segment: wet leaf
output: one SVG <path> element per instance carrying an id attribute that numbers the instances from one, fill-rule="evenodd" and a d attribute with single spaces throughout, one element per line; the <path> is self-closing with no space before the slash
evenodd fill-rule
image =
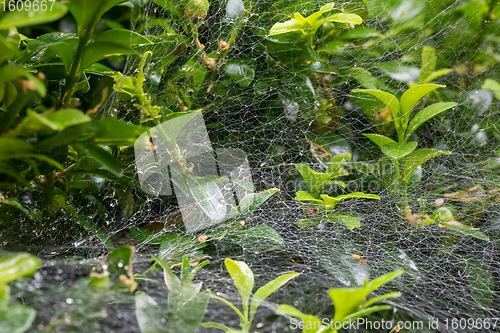
<path id="1" fill-rule="evenodd" d="M 401 144 L 399 143 L 393 143 L 385 145 L 382 146 L 381 149 L 384 154 L 392 158 L 397 159 L 401 158 L 409 154 L 416 149 L 416 148 L 418 144 L 415 140 L 411 142 Z"/>

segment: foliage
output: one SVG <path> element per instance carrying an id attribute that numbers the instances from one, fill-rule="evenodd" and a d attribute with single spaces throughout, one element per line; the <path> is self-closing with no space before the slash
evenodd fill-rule
<path id="1" fill-rule="evenodd" d="M 234 304 L 223 298 L 212 294 L 211 297 L 220 301 L 229 306 L 240 318 L 240 330 L 233 329 L 219 323 L 209 322 L 202 324 L 203 327 L 216 328 L 228 332 L 234 332 L 247 333 L 249 332 L 256 312 L 260 305 L 273 293 L 289 281 L 300 274 L 295 272 L 283 274 L 258 289 L 253 295 L 250 303 L 250 297 L 254 288 L 254 274 L 245 262 L 233 260 L 229 258 L 225 258 L 225 266 L 231 277 L 241 298 L 242 312 Z"/>
<path id="2" fill-rule="evenodd" d="M 210 292 L 207 290 L 200 292 L 202 286 L 202 282 L 192 283 L 196 273 L 206 265 L 209 261 L 198 262 L 191 270 L 188 257 L 184 256 L 182 262 L 180 279 L 176 276 L 166 262 L 154 256 L 152 256 L 156 263 L 163 267 L 165 282 L 169 290 L 167 308 L 163 310 L 152 297 L 143 292 L 137 292 L 135 296 L 136 316 L 141 333 L 152 333 L 165 332 L 172 333 L 177 332 L 196 333 L 204 317 L 205 313 L 210 297 Z M 163 323 L 163 317 L 167 318 L 166 326 Z"/>
<path id="3" fill-rule="evenodd" d="M 451 108 L 455 107 L 458 104 L 454 102 L 432 104 L 422 109 L 414 116 L 410 119 L 412 113 L 416 106 L 422 98 L 430 92 L 443 86 L 432 84 L 423 84 L 421 85 L 416 85 L 404 92 L 400 100 L 390 93 L 378 90 L 353 90 L 353 92 L 358 92 L 373 95 L 383 102 L 390 111 L 394 120 L 394 124 L 397 132 L 398 138 L 397 142 L 389 137 L 378 134 L 363 134 L 379 147 L 383 154 L 388 157 L 395 167 L 395 174 L 387 181 L 387 185 L 396 196 L 402 196 L 399 201 L 405 215 L 412 214 L 408 209 L 407 188 L 411 177 L 418 167 L 428 160 L 443 154 L 450 155 L 451 151 L 446 151 L 434 149 L 417 149 L 418 142 L 414 141 L 408 142 L 412 135 L 421 125 L 430 119 Z"/>
<path id="4" fill-rule="evenodd" d="M 22 277 L 33 275 L 41 264 L 38 258 L 27 253 L 14 253 L 0 257 L 0 326 L 4 329 L 10 332 L 26 332 L 30 327 L 36 315 L 35 309 L 24 305 L 9 305 L 11 295 L 8 283 L 16 280 Z"/>
<path id="5" fill-rule="evenodd" d="M 313 315 L 304 314 L 292 306 L 283 304 L 278 306 L 276 313 L 282 315 L 288 315 L 302 320 L 304 327 L 302 332 L 306 333 L 321 332 L 326 332 L 335 333 L 341 328 L 344 323 L 352 321 L 378 311 L 390 309 L 391 305 L 381 305 L 371 306 L 377 302 L 385 299 L 401 297 L 400 292 L 393 292 L 384 294 L 367 300 L 367 296 L 383 285 L 403 274 L 404 271 L 398 270 L 379 277 L 371 281 L 365 281 L 363 286 L 356 288 L 342 288 L 330 289 L 328 293 L 335 307 L 335 312 L 333 317 L 328 326 L 324 326 L 320 318 Z"/>
<path id="6" fill-rule="evenodd" d="M 333 157 L 327 164 L 326 172 L 318 172 L 301 163 L 295 165 L 297 169 L 305 181 L 307 185 L 309 192 L 303 191 L 296 192 L 295 200 L 302 202 L 312 202 L 316 203 L 317 211 L 310 207 L 306 207 L 306 214 L 313 217 L 323 211 L 329 212 L 334 210 L 335 206 L 340 202 L 346 199 L 354 198 L 377 199 L 381 198 L 374 194 L 366 194 L 362 192 L 355 192 L 344 195 L 338 195 L 334 197 L 322 193 L 326 185 L 331 184 L 336 184 L 344 188 L 347 186 L 344 182 L 332 180 L 341 176 L 347 176 L 348 172 L 341 168 L 346 164 L 346 160 L 352 157 L 350 153 L 342 153 Z M 328 221 L 335 222 L 341 221 L 345 226 L 351 230 L 356 227 L 361 227 L 361 222 L 351 214 L 347 213 L 330 213 L 327 217 Z M 298 226 L 307 226 L 319 224 L 321 221 L 316 218 L 312 220 L 302 219 L 297 221 Z"/>

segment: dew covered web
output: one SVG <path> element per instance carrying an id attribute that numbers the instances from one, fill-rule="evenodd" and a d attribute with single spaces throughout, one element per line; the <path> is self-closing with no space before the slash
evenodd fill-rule
<path id="1" fill-rule="evenodd" d="M 281 190 L 246 220 L 240 230 L 264 224 L 276 230 L 283 242 L 250 237 L 224 238 L 203 249 L 203 255 L 211 255 L 211 263 L 196 276 L 205 286 L 239 305 L 239 296 L 224 267 L 224 258 L 244 260 L 254 272 L 257 287 L 287 272 L 294 271 L 302 273 L 268 299 L 254 321 L 253 332 L 292 332 L 289 319 L 273 315 L 277 304 L 292 304 L 303 312 L 332 319 L 334 309 L 326 292 L 330 288 L 352 286 L 397 269 L 404 269 L 406 273 L 382 291 L 402 291 L 401 297 L 388 302 L 394 309 L 369 316 L 369 320 L 422 321 L 425 327 L 406 330 L 410 332 L 428 332 L 428 321 L 439 319 L 439 332 L 478 332 L 476 328 L 451 327 L 452 319 L 500 318 L 499 285 L 500 197 L 496 190 L 499 186 L 499 94 L 482 88 L 486 78 L 499 80 L 499 27 L 494 10 L 483 13 L 487 1 L 421 1 L 417 0 L 367 1 L 336 1 L 336 7 L 359 14 L 366 20 L 356 30 L 339 23 L 332 34 L 338 42 L 317 51 L 323 61 L 314 58 L 298 35 L 268 36 L 273 23 L 286 21 L 295 12 L 310 15 L 328 1 L 253 1 L 251 8 L 239 0 L 217 1 L 211 0 L 209 13 L 199 27 L 199 41 L 205 48 L 201 66 L 199 49 L 186 47 L 186 38 L 173 12 L 153 3 L 134 8 L 134 25 L 138 32 L 163 38 L 165 42 L 154 49 L 146 68 L 146 88 L 156 105 L 178 112 L 200 108 L 213 149 L 239 149 L 246 154 L 256 192 L 276 187 Z M 447 86 L 430 95 L 424 103 L 455 101 L 459 105 L 424 124 L 413 136 L 419 147 L 450 150 L 454 154 L 429 160 L 414 176 L 409 191 L 412 213 L 432 214 L 437 205 L 451 207 L 454 220 L 480 230 L 480 236 L 431 225 L 419 228 L 402 219 L 388 185 L 381 180 L 384 172 L 392 172 L 379 165 L 370 173 L 361 162 L 375 164 L 383 155 L 362 133 L 393 134 L 393 122 L 384 105 L 367 95 L 350 93 L 355 88 L 383 89 L 400 97 L 410 81 L 419 81 L 422 51 L 425 46 L 435 47 L 437 58 L 436 70 L 452 68 L 450 72 L 432 81 Z M 340 223 L 330 223 L 325 217 L 317 227 L 298 228 L 295 221 L 306 217 L 305 207 L 295 202 L 295 191 L 307 189 L 294 164 L 307 163 L 317 171 L 324 171 L 330 157 L 347 151 L 354 157 L 345 168 L 351 175 L 339 178 L 348 185 L 345 189 L 333 184 L 323 191 L 333 196 L 357 191 L 378 194 L 381 200 L 349 199 L 338 205 L 336 211 L 354 211 L 364 225 L 351 231 Z M 129 218 L 107 216 L 107 231 L 117 238 L 126 234 L 128 228 L 153 221 L 175 220 L 180 214 L 173 196 L 145 194 L 137 181 L 129 181 L 136 205 Z M 238 328 L 238 318 L 229 308 L 211 299 L 205 319 Z M 136 332 L 133 312 L 113 319 L 110 311 L 105 331 Z M 166 288 L 144 281 L 140 286 L 163 305 L 166 301 Z M 143 243 L 137 245 L 139 266 L 137 272 L 144 268 L 149 253 L 158 254 L 157 247 Z M 109 114 L 123 115 L 130 103 L 116 95 L 108 105 Z M 219 71 L 206 68 L 218 53 L 225 58 Z M 130 58 L 126 75 L 135 75 L 139 58 Z M 221 50 L 220 41 L 230 42 L 231 36 L 236 36 L 234 47 L 227 52 Z M 193 238 L 215 231 L 216 226 L 194 232 Z M 322 27 L 316 36 L 327 36 L 329 27 Z M 359 331 L 391 331 L 360 326 Z M 108 201 L 120 206 L 111 189 Z M 354 258 L 357 253 L 366 264 Z M 153 278 L 162 279 L 159 271 Z M 193 258 L 201 254 L 190 251 Z"/>

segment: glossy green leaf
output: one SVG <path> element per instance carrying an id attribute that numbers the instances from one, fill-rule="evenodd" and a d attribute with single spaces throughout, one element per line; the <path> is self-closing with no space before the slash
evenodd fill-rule
<path id="1" fill-rule="evenodd" d="M 224 67 L 224 70 L 227 75 L 241 87 L 248 87 L 254 79 L 255 73 L 255 67 L 248 63 L 244 62 L 228 61 Z"/>
<path id="2" fill-rule="evenodd" d="M 93 32 L 94 28 L 100 20 L 103 14 L 105 13 L 113 7 L 124 1 L 125 0 L 105 0 L 101 1 L 89 0 L 71 0 L 68 5 L 69 10 L 75 19 L 77 23 L 78 29 L 78 35 L 82 37 L 82 36 Z"/>
<path id="3" fill-rule="evenodd" d="M 110 145 L 133 146 L 138 137 L 149 128 L 130 124 L 122 120 L 110 117 L 105 118 L 93 121 L 93 125 L 96 126 L 96 131 L 93 135 L 94 141 L 99 144 Z"/>
<path id="4" fill-rule="evenodd" d="M 317 172 L 305 164 L 301 163 L 298 163 L 294 165 L 304 179 L 307 185 L 310 194 L 316 199 L 322 191 L 323 191 L 324 187 L 332 182 L 331 178 L 333 177 L 330 174 Z"/>
<path id="5" fill-rule="evenodd" d="M 0 319 L 1 327 L 4 332 L 15 333 L 21 333 L 25 332 L 29 330 L 36 316 L 36 311 L 32 308 L 27 306 L 15 305 L 11 305 L 4 309 L 4 311 L 0 311 Z"/>
<path id="6" fill-rule="evenodd" d="M 311 201 L 319 203 L 323 203 L 323 200 L 317 198 L 312 196 L 311 194 L 305 191 L 297 191 L 296 193 L 295 200 L 300 201 Z"/>
<path id="7" fill-rule="evenodd" d="M 232 233 L 231 236 L 234 236 L 242 238 L 259 238 L 268 239 L 278 243 L 283 243 L 283 239 L 276 230 L 268 226 L 264 225 L 261 225 L 254 227 Z"/>
<path id="8" fill-rule="evenodd" d="M 122 172 L 120 164 L 110 153 L 98 146 L 95 146 L 88 144 L 81 146 L 90 156 L 100 163 L 103 167 L 117 176 L 120 177 Z"/>
<path id="9" fill-rule="evenodd" d="M 385 155 L 395 159 L 398 159 L 405 156 L 409 154 L 416 149 L 418 143 L 414 141 L 410 142 L 401 144 L 399 143 L 394 143 L 382 146 L 381 149 L 382 151 Z"/>
<path id="10" fill-rule="evenodd" d="M 156 333 L 165 332 L 164 326 L 162 322 L 162 315 L 163 311 L 154 299 L 150 296 L 144 292 L 138 291 L 135 295 L 135 312 L 137 323 L 141 332 L 142 333 Z"/>
<path id="11" fill-rule="evenodd" d="M 442 154 L 449 155 L 452 153 L 450 151 L 446 151 L 434 149 L 419 149 L 413 151 L 402 159 L 403 165 L 402 179 L 406 182 L 409 182 L 412 175 L 418 167 L 430 159 L 438 156 Z"/>
<path id="12" fill-rule="evenodd" d="M 12 131 L 16 133 L 18 132 L 27 135 L 31 134 L 44 135 L 54 134 L 54 132 L 65 130 L 67 128 L 78 125 L 88 123 L 89 123 L 92 119 L 80 110 L 76 109 L 64 109 L 49 113 L 39 113 L 28 108 L 27 115 L 17 127 Z"/>
<path id="13" fill-rule="evenodd" d="M 246 195 L 240 202 L 236 209 L 232 208 L 230 216 L 232 218 L 243 218 L 249 215 L 259 208 L 265 202 L 272 196 L 280 190 L 273 188 L 274 189 L 269 189 L 256 193 L 251 193 Z"/>
<path id="14" fill-rule="evenodd" d="M 428 75 L 421 83 L 425 84 L 428 83 L 429 83 L 436 79 L 440 77 L 448 74 L 454 72 L 454 70 L 450 68 L 444 68 L 446 69 L 441 69 L 433 72 Z"/>
<path id="15" fill-rule="evenodd" d="M 391 144 L 396 144 L 396 142 L 390 138 L 386 136 L 377 134 L 373 134 L 365 133 L 363 135 L 371 140 L 381 148 L 383 146 Z"/>
<path id="16" fill-rule="evenodd" d="M 435 89 L 444 87 L 446 86 L 431 84 L 420 84 L 422 85 L 417 85 L 411 88 L 404 92 L 400 100 L 401 106 L 402 117 L 404 117 L 404 124 L 408 124 L 409 118 L 411 113 L 413 109 L 420 100 L 422 98 Z"/>
<path id="17" fill-rule="evenodd" d="M 30 254 L 26 253 L 14 253 L 0 257 L 0 284 L 4 284 L 15 280 L 21 277 L 33 275 L 41 264 L 38 258 Z"/>
<path id="18" fill-rule="evenodd" d="M 328 294 L 332 300 L 335 308 L 334 321 L 341 321 L 350 314 L 357 312 L 360 308 L 362 304 L 366 301 L 366 297 L 368 296 L 369 292 L 363 288 L 339 288 L 335 289 L 329 289 Z"/>
<path id="19" fill-rule="evenodd" d="M 405 272 L 402 270 L 397 270 L 386 274 L 366 283 L 364 288 L 370 293 L 381 287 L 383 285 L 403 274 Z"/>
<path id="20" fill-rule="evenodd" d="M 337 213 L 332 214 L 328 215 L 328 219 L 332 222 L 337 223 L 339 222 L 344 224 L 348 229 L 352 231 L 355 228 L 361 227 L 362 225 L 361 221 L 359 220 L 355 217 L 351 215 L 347 214 Z"/>
<path id="21" fill-rule="evenodd" d="M 281 315 L 286 315 L 301 319 L 302 319 L 304 326 L 303 333 L 314 333 L 318 332 L 318 329 L 322 327 L 321 319 L 317 317 L 312 315 L 304 314 L 298 310 L 294 307 L 286 304 L 281 304 L 283 305 L 279 305 L 275 312 L 276 314 Z"/>
<path id="22" fill-rule="evenodd" d="M 353 93 L 364 93 L 372 95 L 376 97 L 386 105 L 389 109 L 394 119 L 397 119 L 400 111 L 400 104 L 399 100 L 395 96 L 391 94 L 380 90 L 360 89 L 356 89 L 351 91 Z"/>
<path id="23" fill-rule="evenodd" d="M 0 15 L 0 30 L 6 30 L 12 27 L 20 28 L 29 26 L 38 25 L 50 22 L 55 21 L 61 18 L 67 13 L 68 9 L 66 5 L 58 1 L 55 1 L 51 10 L 34 10 L 33 8 L 30 10 L 18 10 L 6 12 L 2 11 L 3 15 Z M 2 3 L 2 6 L 7 6 L 7 3 Z M 47 6 L 51 6 L 50 2 Z"/>
<path id="24" fill-rule="evenodd" d="M 253 290 L 254 284 L 254 277 L 253 273 L 246 263 L 242 261 L 236 261 L 226 257 L 225 262 L 226 268 L 230 275 L 240 295 L 242 303 L 242 309 L 244 314 L 248 314 L 249 300 L 250 296 Z"/>
<path id="25" fill-rule="evenodd" d="M 339 195 L 335 197 L 331 197 L 322 193 L 320 196 L 323 200 L 323 204 L 327 205 L 329 209 L 333 209 L 340 201 L 352 198 L 356 198 L 373 199 L 378 200 L 381 198 L 377 195 L 373 194 L 368 194 L 361 192 L 355 192 L 344 195 Z"/>
<path id="26" fill-rule="evenodd" d="M 102 33 L 85 49 L 82 64 L 82 69 L 86 69 L 91 65 L 107 57 L 114 55 L 121 55 L 138 53 L 133 48 L 138 46 L 152 44 L 149 39 L 133 31 L 125 29 L 111 29 Z"/>
<path id="27" fill-rule="evenodd" d="M 441 102 L 442 103 L 436 103 L 429 106 L 423 109 L 414 116 L 409 125 L 406 131 L 405 136 L 405 141 L 407 141 L 411 136 L 423 123 L 441 113 L 451 108 L 455 107 L 458 104 L 454 102 L 449 102 L 445 103 Z"/>
<path id="28" fill-rule="evenodd" d="M 274 36 L 277 35 L 301 30 L 303 28 L 303 24 L 299 23 L 300 22 L 296 19 L 294 18 L 282 23 L 278 23 L 274 24 L 270 30 L 270 36 Z"/>
<path id="29" fill-rule="evenodd" d="M 344 23 L 357 25 L 362 23 L 363 21 L 361 17 L 355 14 L 349 13 L 337 13 L 331 15 L 324 19 L 320 20 L 321 24 L 320 25 L 327 22 L 331 22 Z"/>
<path id="30" fill-rule="evenodd" d="M 257 309 L 262 303 L 266 299 L 273 293 L 277 291 L 280 287 L 284 285 L 289 281 L 299 275 L 300 273 L 293 272 L 284 274 L 273 280 L 269 282 L 265 285 L 259 288 L 255 293 L 252 299 L 250 309 L 250 322 L 252 322 Z"/>

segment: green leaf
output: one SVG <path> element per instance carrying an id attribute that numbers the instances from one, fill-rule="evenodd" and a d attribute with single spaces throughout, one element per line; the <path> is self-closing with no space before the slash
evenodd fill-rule
<path id="1" fill-rule="evenodd" d="M 386 136 L 377 134 L 363 134 L 363 135 L 371 140 L 381 148 L 386 145 L 391 144 L 396 144 L 396 142 L 390 138 Z"/>
<path id="2" fill-rule="evenodd" d="M 182 290 L 181 282 L 178 277 L 174 274 L 167 263 L 163 260 L 153 255 L 151 255 L 151 256 L 156 263 L 160 265 L 164 271 L 164 276 L 165 282 L 170 292 L 174 293 L 175 294 L 180 294 Z"/>
<path id="3" fill-rule="evenodd" d="M 46 89 L 45 85 L 42 81 L 32 74 L 23 68 L 12 65 L 7 65 L 0 68 L 0 84 L 14 80 L 21 77 L 33 83 L 35 90 L 40 96 L 45 97 L 46 93 Z"/>
<path id="4" fill-rule="evenodd" d="M 318 199 L 314 197 L 309 193 L 305 191 L 297 191 L 296 193 L 295 200 L 300 201 L 311 201 L 319 203 L 323 203 L 325 202 L 321 199 Z"/>
<path id="5" fill-rule="evenodd" d="M 446 151 L 434 149 L 418 149 L 405 156 L 403 160 L 402 159 L 403 165 L 403 169 L 402 178 L 405 182 L 409 182 L 412 175 L 418 167 L 430 159 L 438 156 L 442 154 L 449 155 L 452 153 L 450 151 Z"/>
<path id="6" fill-rule="evenodd" d="M 27 47 L 27 51 L 31 54 L 42 49 L 47 48 L 51 50 L 60 58 L 64 65 L 66 70 L 68 70 L 75 53 L 75 47 L 78 41 L 76 34 L 70 33 L 53 32 L 40 36 L 33 40 L 29 41 Z"/>
<path id="7" fill-rule="evenodd" d="M 152 44 L 152 42 L 147 38 L 133 31 L 125 29 L 112 29 L 103 32 L 85 49 L 82 64 L 82 69 L 86 69 L 91 65 L 107 57 L 114 55 L 118 55 L 133 54 L 138 53 L 132 48 L 138 46 Z"/>
<path id="8" fill-rule="evenodd" d="M 162 322 L 162 310 L 155 300 L 150 296 L 143 292 L 138 291 L 135 295 L 135 312 L 137 323 L 141 332 L 142 333 L 155 333 L 164 332 L 165 330 L 164 326 Z"/>
<path id="9" fill-rule="evenodd" d="M 340 201 L 352 198 L 357 198 L 374 199 L 378 200 L 381 198 L 377 195 L 373 194 L 366 194 L 362 192 L 355 192 L 344 195 L 339 195 L 335 197 L 331 197 L 327 195 L 323 194 L 320 195 L 323 200 L 322 204 L 326 205 L 328 209 L 333 209 Z"/>
<path id="10" fill-rule="evenodd" d="M 279 234 L 276 230 L 268 226 L 264 225 L 260 225 L 252 228 L 246 228 L 245 230 L 232 233 L 231 236 L 234 236 L 242 238 L 262 238 L 271 240 L 278 243 L 283 243 L 283 240 Z"/>
<path id="11" fill-rule="evenodd" d="M 31 153 L 33 148 L 32 146 L 23 140 L 12 138 L 0 137 L 0 161 L 3 160 L 22 157 L 23 155 Z"/>
<path id="12" fill-rule="evenodd" d="M 133 281 L 133 274 L 132 265 L 133 255 L 135 250 L 133 246 L 127 245 L 122 246 L 118 247 L 108 254 L 106 261 L 108 267 L 107 269 L 110 274 L 110 278 L 114 284 L 118 284 L 120 281 L 119 279 L 120 275 L 124 275 Z"/>
<path id="13" fill-rule="evenodd" d="M 242 261 L 237 261 L 226 257 L 225 262 L 226 268 L 230 275 L 240 295 L 242 303 L 243 314 L 246 316 L 248 314 L 249 298 L 253 290 L 254 284 L 254 277 L 253 273 L 246 263 Z"/>
<path id="14" fill-rule="evenodd" d="M 385 299 L 396 298 L 400 297 L 402 294 L 399 292 L 393 292 L 385 294 L 372 298 L 367 301 L 363 306 L 363 308 L 366 308 L 377 302 Z"/>
<path id="15" fill-rule="evenodd" d="M 254 79 L 255 73 L 255 66 L 247 62 L 238 61 L 228 61 L 224 67 L 224 70 L 227 75 L 241 87 L 248 87 Z"/>
<path id="16" fill-rule="evenodd" d="M 24 27 L 43 24 L 50 22 L 55 21 L 61 18 L 67 13 L 68 9 L 66 5 L 58 1 L 55 1 L 52 10 L 34 10 L 33 8 L 30 10 L 17 10 L 6 12 L 0 12 L 4 15 L 0 15 L 0 30 L 7 30 L 10 28 L 14 27 L 18 29 Z M 51 7 L 51 4 L 47 5 Z M 3 4 L 5 7 L 6 3 Z"/>
<path id="17" fill-rule="evenodd" d="M 404 117 L 404 124 L 408 124 L 409 118 L 411 113 L 413 109 L 420 100 L 430 92 L 438 88 L 446 87 L 442 85 L 428 84 L 423 84 L 421 85 L 417 85 L 411 88 L 404 92 L 401 98 L 401 110 L 402 114 L 401 117 Z"/>
<path id="18" fill-rule="evenodd" d="M 448 221 L 450 222 L 445 222 L 442 224 L 446 225 L 446 229 L 460 233 L 475 238 L 488 242 L 490 241 L 490 238 L 485 234 L 479 230 L 475 228 L 471 228 L 467 226 L 460 223 L 453 223 L 456 221 Z"/>
<path id="19" fill-rule="evenodd" d="M 454 70 L 450 68 L 444 68 L 446 69 L 441 69 L 433 72 L 428 75 L 421 83 L 426 84 L 424 83 L 429 83 L 436 79 L 440 77 L 448 74 L 454 72 Z"/>
<path id="20" fill-rule="evenodd" d="M 202 322 L 210 299 L 210 291 L 206 290 L 197 294 L 190 300 L 178 308 L 177 308 L 175 313 L 169 316 L 167 323 L 165 332 L 170 333 L 176 333 L 180 332 L 191 333 L 196 333 Z"/>
<path id="21" fill-rule="evenodd" d="M 105 118 L 93 121 L 93 125 L 96 126 L 96 131 L 93 135 L 94 141 L 99 144 L 108 145 L 133 146 L 138 137 L 149 129 L 146 127 L 138 126 L 130 124 L 122 120 L 110 117 Z"/>
<path id="22" fill-rule="evenodd" d="M 201 325 L 202 326 L 208 328 L 214 328 L 222 330 L 225 332 L 234 332 L 234 330 L 230 328 L 225 325 L 219 323 L 213 322 L 206 322 Z"/>
<path id="23" fill-rule="evenodd" d="M 119 162 L 108 152 L 100 147 L 87 144 L 84 145 L 80 145 L 88 154 L 98 162 L 106 169 L 114 174 L 119 177 L 121 177 L 122 173 L 121 167 Z"/>
<path id="24" fill-rule="evenodd" d="M 406 131 L 405 136 L 405 141 L 407 141 L 411 136 L 423 123 L 441 113 L 451 108 L 455 107 L 458 104 L 454 102 L 441 103 L 436 103 L 429 106 L 423 109 L 413 117 Z"/>
<path id="25" fill-rule="evenodd" d="M 6 308 L 0 312 L 0 321 L 3 332 L 16 333 L 22 333 L 27 331 L 31 326 L 36 316 L 36 310 L 32 308 L 27 306 L 14 305 Z"/>
<path id="26" fill-rule="evenodd" d="M 374 291 L 383 285 L 403 274 L 405 272 L 402 270 L 397 270 L 386 274 L 366 283 L 365 284 L 364 288 L 370 293 Z"/>
<path id="27" fill-rule="evenodd" d="M 416 149 L 416 148 L 418 144 L 416 141 L 411 141 L 413 142 L 403 143 L 404 144 L 396 143 L 390 144 L 382 146 L 381 149 L 382 151 L 385 155 L 395 159 L 398 159 L 405 156 L 409 154 Z"/>
<path id="28" fill-rule="evenodd" d="M 484 89 L 489 90 L 493 92 L 496 98 L 500 100 L 500 83 L 497 82 L 497 81 L 490 79 L 486 79 L 484 83 L 481 87 L 481 89 Z"/>
<path id="29" fill-rule="evenodd" d="M 230 218 L 243 218 L 249 215 L 259 208 L 265 202 L 272 196 L 280 190 L 273 188 L 269 189 L 256 193 L 251 193 L 246 195 L 239 203 L 238 207 L 231 209 Z"/>
<path id="30" fill-rule="evenodd" d="M 320 20 L 319 19 L 317 24 L 319 24 L 318 27 L 322 24 L 326 23 L 327 22 L 331 22 L 344 23 L 357 25 L 362 23 L 363 21 L 361 17 L 355 14 L 349 13 L 337 13 L 331 15 L 324 19 Z"/>
<path id="31" fill-rule="evenodd" d="M 361 227 L 362 223 L 358 219 L 351 215 L 347 214 L 337 213 L 332 214 L 328 215 L 328 219 L 332 222 L 334 223 L 339 222 L 343 223 L 348 229 L 352 231 L 355 228 Z"/>
<path id="32" fill-rule="evenodd" d="M 85 34 L 91 34 L 104 13 L 125 0 L 105 0 L 101 1 L 91 0 L 71 0 L 68 5 L 69 10 L 75 19 L 77 23 L 78 29 L 78 34 L 81 38 Z"/>
<path id="33" fill-rule="evenodd" d="M 337 40 L 333 40 L 319 47 L 317 50 L 318 53 L 337 54 L 337 55 L 342 53 L 344 49 L 344 42 Z"/>
<path id="34" fill-rule="evenodd" d="M 13 131 L 15 133 L 21 133 L 24 135 L 34 134 L 39 135 L 46 135 L 53 134 L 57 131 L 62 131 L 70 127 L 91 122 L 91 118 L 80 110 L 76 109 L 66 109 L 60 110 L 50 113 L 41 114 L 28 108 L 27 115 L 23 120 Z"/>
<path id="35" fill-rule="evenodd" d="M 269 282 L 265 285 L 259 288 L 255 293 L 252 299 L 250 309 L 250 324 L 253 319 L 257 309 L 262 303 L 266 299 L 273 293 L 279 289 L 282 286 L 292 279 L 299 275 L 300 273 L 293 272 L 284 274 L 273 280 Z"/>
<path id="36" fill-rule="evenodd" d="M 304 179 L 308 187 L 309 193 L 316 199 L 323 190 L 326 185 L 332 183 L 332 176 L 328 173 L 321 173 L 315 171 L 305 164 L 301 163 L 298 163 L 294 165 Z"/>
<path id="37" fill-rule="evenodd" d="M 355 321 L 356 319 L 361 317 L 365 317 L 375 312 L 392 309 L 390 305 L 379 305 L 381 306 L 376 306 L 368 308 L 366 308 L 360 311 L 351 314 L 343 318 L 342 321 L 348 321 L 350 320 Z"/>
<path id="38" fill-rule="evenodd" d="M 296 19 L 294 18 L 282 23 L 278 23 L 274 24 L 270 30 L 270 36 L 273 36 L 300 30 L 305 26 Z"/>
<path id="39" fill-rule="evenodd" d="M 275 312 L 276 314 L 281 315 L 286 315 L 301 319 L 302 319 L 304 326 L 303 333 L 315 333 L 319 331 L 317 330 L 323 326 L 321 320 L 317 317 L 312 315 L 304 314 L 298 310 L 294 307 L 286 304 L 281 304 L 283 305 L 279 305 Z"/>
<path id="40" fill-rule="evenodd" d="M 37 270 L 41 263 L 38 258 L 30 254 L 26 253 L 14 253 L 0 257 L 0 284 L 4 284 L 16 280 L 21 277 L 33 275 Z"/>
<path id="41" fill-rule="evenodd" d="M 369 293 L 363 288 L 339 288 L 335 289 L 329 289 L 328 294 L 332 300 L 335 308 L 334 321 L 343 321 L 343 319 L 349 315 L 358 311 L 363 303 L 365 302 L 366 298 Z"/>
<path id="42" fill-rule="evenodd" d="M 419 84 L 423 82 L 430 74 L 431 73 L 435 71 L 437 63 L 437 59 L 434 48 L 430 46 L 424 46 L 422 52 L 422 61 L 419 79 Z"/>
<path id="43" fill-rule="evenodd" d="M 400 110 L 400 104 L 399 100 L 395 96 L 391 94 L 380 90 L 360 89 L 356 89 L 351 91 L 353 93 L 364 93 L 372 95 L 376 97 L 385 104 L 390 111 L 394 119 L 398 117 Z"/>

